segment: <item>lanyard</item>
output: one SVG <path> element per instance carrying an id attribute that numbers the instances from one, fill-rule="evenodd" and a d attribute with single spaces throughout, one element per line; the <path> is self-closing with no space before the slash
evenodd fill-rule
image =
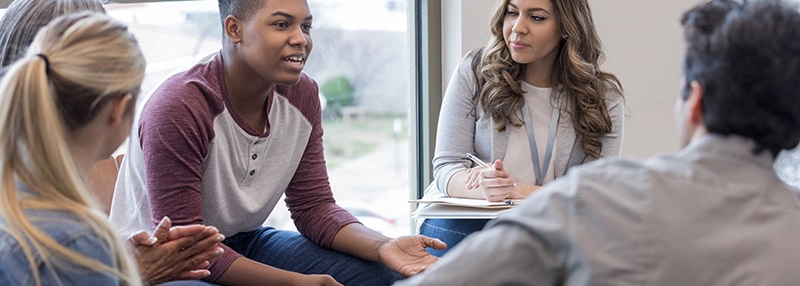
<path id="1" fill-rule="evenodd" d="M 547 145 L 545 153 L 543 171 L 540 166 L 539 159 L 539 155 L 535 137 L 534 134 L 532 121 L 527 100 L 525 98 L 525 105 L 522 109 L 524 122 L 525 120 L 526 131 L 531 152 L 531 158 L 533 162 L 534 170 L 536 178 L 536 185 L 542 186 L 544 177 L 547 173 L 550 163 L 552 155 L 555 138 L 555 133 L 559 116 L 559 111 L 555 105 L 553 109 Z"/>

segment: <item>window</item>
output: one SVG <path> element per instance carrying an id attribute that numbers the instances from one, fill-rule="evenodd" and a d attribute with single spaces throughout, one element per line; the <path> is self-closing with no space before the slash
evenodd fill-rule
<path id="1" fill-rule="evenodd" d="M 325 146 L 331 184 L 338 201 L 354 213 L 375 210 L 394 224 L 392 232 L 409 233 L 410 206 L 404 202 L 410 197 L 417 197 L 429 181 L 435 128 L 444 79 L 439 75 L 450 73 L 451 66 L 442 67 L 443 33 L 439 16 L 446 13 L 442 9 L 443 1 L 365 0 L 308 0 L 315 18 L 312 34 L 316 45 L 305 71 L 318 81 L 325 100 Z M 190 64 L 200 57 L 217 51 L 220 47 L 221 35 L 216 1 L 166 1 L 128 0 L 141 3 L 107 5 L 108 13 L 127 22 L 138 38 L 148 60 L 148 67 L 143 90 L 151 90 L 174 69 Z M 788 183 L 800 188 L 800 148 L 778 156 L 775 164 L 776 172 Z M 267 222 L 278 227 L 293 228 L 284 206 L 279 205 Z M 478 37 L 461 49 L 471 49 L 482 43 L 482 37 Z M 459 52 L 445 48 L 454 60 L 460 59 Z M 461 37 L 469 38 L 475 33 L 461 33 Z M 799 4 L 800 0 L 788 0 Z"/>
<path id="2" fill-rule="evenodd" d="M 142 92 L 148 92 L 157 87 L 159 83 L 175 70 L 188 66 L 205 56 L 218 51 L 221 46 L 221 27 L 219 23 L 217 1 L 183 1 L 148 3 L 109 4 L 104 7 L 109 15 L 126 23 L 137 39 L 147 62 L 146 74 L 142 87 Z"/>
<path id="3" fill-rule="evenodd" d="M 412 96 L 409 24 L 408 3 L 403 0 L 309 0 L 309 5 L 314 16 L 312 34 L 314 46 L 305 70 L 319 85 L 324 107 L 323 111 L 324 143 L 330 181 L 337 202 L 352 213 L 367 226 L 391 236 L 410 234 L 409 190 L 416 187 L 410 184 L 409 117 Z M 218 51 L 221 46 L 221 28 L 216 0 L 204 0 L 110 4 L 105 7 L 110 15 L 127 23 L 138 39 L 148 64 L 143 91 L 150 91 L 174 70 L 190 65 L 198 59 Z M 265 224 L 289 230 L 295 228 L 285 207 L 281 201 Z"/>

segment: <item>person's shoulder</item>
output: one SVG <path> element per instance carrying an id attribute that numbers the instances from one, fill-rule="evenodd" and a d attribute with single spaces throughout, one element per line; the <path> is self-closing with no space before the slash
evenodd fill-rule
<path id="1" fill-rule="evenodd" d="M 0 285 L 33 285 L 33 279 L 30 268 L 22 248 L 17 240 L 3 228 L 0 228 Z"/>
<path id="2" fill-rule="evenodd" d="M 224 109 L 223 83 L 218 56 L 210 56 L 205 58 L 191 66 L 176 71 L 162 82 L 149 94 L 142 100 L 144 106 L 142 119 L 153 117 L 159 120 L 168 118 L 163 114 L 170 114 L 169 118 L 191 118 L 200 115 L 210 118 Z"/>
<path id="3" fill-rule="evenodd" d="M 8 226 L 4 218 L 0 217 L 0 264 L 4 267 L 8 264 L 13 264 L 11 261 L 15 260 L 15 256 L 22 255 L 22 251 L 18 241 L 12 234 L 8 232 Z"/>
<path id="4" fill-rule="evenodd" d="M 618 178 L 622 179 L 630 177 L 652 176 L 657 175 L 658 171 L 659 162 L 670 161 L 674 160 L 674 156 L 665 154 L 645 160 L 640 160 L 635 158 L 625 157 L 618 158 L 610 157 L 601 158 L 581 165 L 575 166 L 569 169 L 567 176 L 575 177 L 581 180 L 597 180 Z"/>
<path id="5" fill-rule="evenodd" d="M 63 211 L 39 210 L 26 210 L 25 214 L 35 227 L 42 231 L 57 243 L 77 253 L 110 266 L 114 263 L 109 246 L 88 224 L 80 219 L 74 214 Z M 24 252 L 17 239 L 5 231 L 0 229 L 0 273 L 9 270 L 14 273 L 0 274 L 0 284 L 9 281 L 14 281 L 13 284 L 26 285 L 31 283 L 21 283 L 25 281 L 32 281 L 30 267 Z M 96 275 L 84 276 L 73 275 L 73 271 L 68 271 L 62 274 L 56 274 L 61 279 L 65 279 L 69 281 L 94 281 Z M 52 273 L 40 273 L 44 286 L 55 280 Z M 59 265 L 69 270 L 75 265 Z M 98 275 L 103 277 L 96 281 L 105 281 L 109 279 L 103 275 Z M 34 256 L 39 256 L 39 253 L 34 253 Z"/>
<path id="6" fill-rule="evenodd" d="M 220 94 L 223 92 L 224 79 L 222 75 L 222 65 L 220 56 L 217 54 L 212 54 L 203 58 L 191 65 L 175 70 L 169 75 L 154 89 L 149 97 L 153 100 L 172 101 L 182 99 L 194 101 L 200 97 L 209 97 L 206 95 L 215 95 L 215 97 L 221 98 Z"/>
<path id="7" fill-rule="evenodd" d="M 525 198 L 524 202 L 502 217 L 505 220 L 510 220 L 533 229 L 538 229 L 534 222 L 549 221 L 563 226 L 574 223 L 583 223 L 588 218 L 595 222 L 623 217 L 627 220 L 637 220 L 650 196 L 647 183 L 650 171 L 646 164 L 634 159 L 620 158 L 605 158 L 570 168 L 567 174 L 547 184 Z"/>
<path id="8" fill-rule="evenodd" d="M 619 104 L 624 103 L 624 97 L 621 91 L 615 86 L 610 83 L 606 83 L 606 89 L 607 91 L 605 95 L 605 98 L 607 106 L 614 106 Z"/>
<path id="9" fill-rule="evenodd" d="M 475 59 L 476 57 L 480 57 L 481 56 L 483 51 L 482 48 L 477 48 L 479 49 L 474 49 L 469 51 L 462 56 L 461 62 L 465 63 L 469 63 Z"/>
<path id="10" fill-rule="evenodd" d="M 63 211 L 39 210 L 26 210 L 25 215 L 37 229 L 45 233 L 56 242 L 69 248 L 77 242 L 82 240 L 89 241 L 77 249 L 72 249 L 84 254 L 96 252 L 108 248 L 102 248 L 102 245 L 98 245 L 100 239 L 96 232 L 85 222 L 80 219 L 74 214 Z M 0 231 L 0 249 L 3 249 L 3 255 L 8 254 L 15 255 L 12 253 L 22 254 L 20 244 L 15 238 L 5 231 Z"/>
<path id="11" fill-rule="evenodd" d="M 70 249 L 88 257 L 95 259 L 110 265 L 110 248 L 88 223 L 82 220 L 76 215 L 71 213 L 60 211 L 38 211 L 30 215 L 31 219 L 38 228 L 49 235 L 60 244 Z"/>
<path id="12" fill-rule="evenodd" d="M 680 175 L 681 170 L 691 168 L 675 154 L 661 154 L 645 160 L 624 157 L 620 158 L 607 157 L 570 168 L 566 176 L 556 181 L 565 184 L 560 188 L 566 188 L 583 197 L 599 196 L 629 198 L 643 198 L 655 190 L 652 186 L 662 184 L 658 182 L 670 180 Z"/>
<path id="13" fill-rule="evenodd" d="M 632 194 L 647 190 L 643 182 L 649 181 L 651 177 L 657 176 L 648 163 L 633 158 L 616 158 L 606 157 L 570 168 L 565 176 L 547 184 L 538 191 L 533 193 L 530 197 L 542 196 L 555 197 L 568 204 L 584 204 L 588 201 L 606 200 L 611 197 L 639 197 L 639 195 L 629 196 Z"/>
<path id="14" fill-rule="evenodd" d="M 69 243 L 72 240 L 89 235 L 89 236 L 96 235 L 89 225 L 85 222 L 81 220 L 74 214 L 62 211 L 34 210 L 26 211 L 26 214 L 36 227 L 49 234 L 55 240 L 63 244 Z"/>
<path id="15" fill-rule="evenodd" d="M 605 217 L 623 213 L 627 215 L 626 219 L 635 219 L 635 214 L 641 205 L 647 201 L 646 185 L 637 183 L 639 172 L 647 172 L 647 167 L 643 162 L 633 159 L 621 158 L 604 158 L 570 168 L 566 175 L 548 183 L 525 198 L 521 205 L 515 207 L 506 214 L 501 216 L 501 220 L 513 221 L 530 229 L 540 229 L 542 222 L 548 221 L 562 227 L 574 223 L 578 223 L 589 217 L 596 221 L 602 220 L 601 216 Z"/>
<path id="16" fill-rule="evenodd" d="M 482 49 L 480 48 L 469 51 L 462 56 L 458 69 L 460 73 L 468 72 L 470 73 L 474 73 L 473 71 L 477 61 L 479 60 L 482 55 Z"/>

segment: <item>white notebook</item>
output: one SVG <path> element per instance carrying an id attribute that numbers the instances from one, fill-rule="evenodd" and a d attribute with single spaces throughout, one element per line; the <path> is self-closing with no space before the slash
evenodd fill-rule
<path id="1" fill-rule="evenodd" d="M 482 199 L 454 198 L 436 198 L 438 199 L 424 200 L 409 200 L 410 203 L 431 204 L 438 204 L 445 205 L 466 207 L 481 208 L 510 208 L 522 201 L 521 199 L 512 199 L 496 202 L 492 202 Z"/>

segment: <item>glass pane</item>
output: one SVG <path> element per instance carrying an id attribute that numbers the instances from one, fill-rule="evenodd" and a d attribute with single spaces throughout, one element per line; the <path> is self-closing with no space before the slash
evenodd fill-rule
<path id="1" fill-rule="evenodd" d="M 391 236 L 409 233 L 409 184 L 408 117 L 410 97 L 409 46 L 407 7 L 405 0 L 350 0 L 344 1 L 310 0 L 309 5 L 314 16 L 312 34 L 314 46 L 305 70 L 319 84 L 324 107 L 323 111 L 324 145 L 331 185 L 337 202 L 352 213 L 367 226 Z M 148 62 L 147 73 L 142 89 L 146 92 L 157 86 L 170 73 L 220 49 L 221 33 L 216 0 L 107 5 L 109 14 L 128 23 L 139 41 Z M 286 208 L 281 201 L 265 224 L 284 229 L 295 229 Z"/>
<path id="2" fill-rule="evenodd" d="M 149 92 L 170 74 L 176 70 L 189 66 L 204 56 L 217 52 L 221 47 L 221 30 L 217 2 L 212 0 L 206 1 L 184 1 L 126 4 L 110 4 L 105 6 L 108 14 L 127 23 L 139 42 L 147 62 L 146 74 L 142 88 L 142 92 Z"/>

